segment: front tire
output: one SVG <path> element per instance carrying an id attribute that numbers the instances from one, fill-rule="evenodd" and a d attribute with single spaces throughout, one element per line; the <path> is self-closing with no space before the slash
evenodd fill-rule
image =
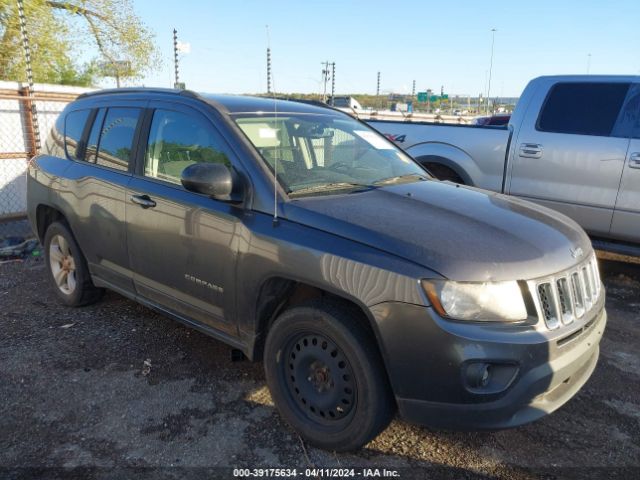
<path id="1" fill-rule="evenodd" d="M 95 302 L 102 296 L 103 290 L 94 286 L 92 282 L 85 258 L 67 225 L 61 222 L 53 222 L 46 230 L 44 241 L 45 258 L 50 280 L 57 296 L 66 306 L 80 306 Z"/>
<path id="2" fill-rule="evenodd" d="M 274 401 L 281 415 L 307 442 L 320 448 L 338 451 L 349 451 L 357 449 L 370 441 L 386 428 L 394 412 L 394 403 L 383 363 L 377 350 L 374 337 L 347 308 L 329 303 L 316 302 L 308 305 L 291 308 L 280 315 L 271 328 L 266 339 L 264 361 L 267 381 Z"/>

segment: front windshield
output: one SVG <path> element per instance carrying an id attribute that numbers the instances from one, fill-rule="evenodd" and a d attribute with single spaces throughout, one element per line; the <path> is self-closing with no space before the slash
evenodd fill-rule
<path id="1" fill-rule="evenodd" d="M 259 114 L 234 116 L 234 119 L 272 171 L 277 171 L 278 179 L 290 196 L 313 194 L 325 194 L 347 189 L 371 188 L 384 184 L 423 180 L 429 176 L 422 168 L 385 138 L 353 119 L 329 114 L 283 114 Z"/>

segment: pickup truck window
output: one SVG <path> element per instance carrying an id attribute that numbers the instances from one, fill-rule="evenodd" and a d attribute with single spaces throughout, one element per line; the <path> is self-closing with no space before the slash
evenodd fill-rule
<path id="1" fill-rule="evenodd" d="M 623 137 L 640 138 L 640 84 L 633 84 L 629 90 L 626 101 L 617 121 L 614 130 L 613 135 Z"/>
<path id="2" fill-rule="evenodd" d="M 101 114 L 97 116 L 91 132 L 87 150 L 87 157 L 91 162 L 95 158 L 95 162 L 99 165 L 122 171 L 128 171 L 134 136 L 141 110 L 137 108 L 109 108 L 101 121 Z M 91 157 L 92 153 L 97 151 L 96 157 Z"/>
<path id="3" fill-rule="evenodd" d="M 350 188 L 369 187 L 385 183 L 417 181 L 428 177 L 427 173 L 411 159 L 382 136 L 353 120 L 330 115 L 314 114 L 271 116 L 242 114 L 233 118 L 273 172 L 277 169 L 278 179 L 289 194 L 318 194 Z"/>
<path id="4" fill-rule="evenodd" d="M 635 109 L 635 120 L 634 127 L 632 133 L 632 138 L 636 139 L 640 139 L 640 94 L 635 96 L 633 100 L 633 106 Z"/>
<path id="5" fill-rule="evenodd" d="M 630 85 L 629 83 L 584 83 L 568 82 L 556 84 L 549 92 L 538 120 L 537 129 L 546 132 L 602 136 L 610 136 L 613 130 Z"/>
<path id="6" fill-rule="evenodd" d="M 188 166 L 195 163 L 220 163 L 230 166 L 229 158 L 221 151 L 218 140 L 211 127 L 204 120 L 194 116 L 178 112 L 158 109 L 154 113 L 145 158 L 145 176 L 151 177 L 180 185 L 181 172 Z"/>
<path id="7" fill-rule="evenodd" d="M 67 114 L 65 118 L 65 145 L 67 156 L 72 159 L 77 160 L 77 156 L 78 144 L 81 139 L 86 123 L 90 113 L 90 110 L 76 110 L 78 111 L 73 111 Z"/>

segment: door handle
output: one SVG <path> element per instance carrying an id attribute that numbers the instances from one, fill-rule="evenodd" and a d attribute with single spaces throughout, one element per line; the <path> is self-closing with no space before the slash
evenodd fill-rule
<path id="1" fill-rule="evenodd" d="M 538 144 L 530 143 L 521 143 L 519 150 L 519 156 L 523 157 L 534 158 L 541 158 L 543 152 L 542 145 Z"/>
<path id="2" fill-rule="evenodd" d="M 137 204 L 141 206 L 143 209 L 152 208 L 156 206 L 156 202 L 151 199 L 148 195 L 134 195 L 130 197 L 130 198 L 132 202 Z"/>
<path id="3" fill-rule="evenodd" d="M 629 167 L 632 168 L 640 168 L 640 152 L 635 152 L 630 154 Z"/>

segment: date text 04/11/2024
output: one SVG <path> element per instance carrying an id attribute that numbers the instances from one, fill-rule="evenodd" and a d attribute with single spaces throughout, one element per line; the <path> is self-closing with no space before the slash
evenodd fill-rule
<path id="1" fill-rule="evenodd" d="M 233 476 L 239 478 L 284 478 L 288 477 L 323 478 L 354 478 L 358 477 L 365 478 L 400 478 L 398 470 L 371 468 L 354 469 L 350 468 L 308 468 L 303 470 L 280 468 L 254 468 L 252 469 L 233 469 Z"/>

